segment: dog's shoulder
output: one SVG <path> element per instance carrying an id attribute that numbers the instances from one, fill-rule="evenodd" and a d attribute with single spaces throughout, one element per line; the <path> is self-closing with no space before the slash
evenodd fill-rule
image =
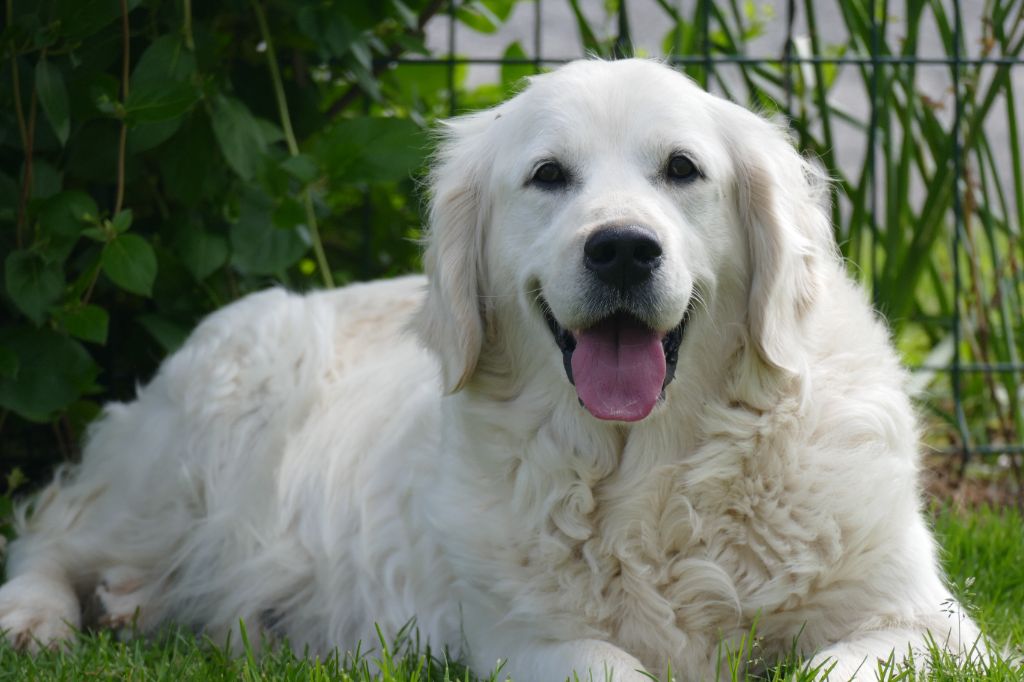
<path id="1" fill-rule="evenodd" d="M 425 281 L 420 277 L 406 277 L 302 294 L 276 288 L 248 295 L 206 317 L 179 349 L 164 362 L 149 388 L 165 392 L 174 403 L 210 408 L 219 405 L 230 412 L 236 412 L 252 400 L 272 408 L 277 399 L 293 401 L 300 395 L 321 390 L 348 367 L 381 360 L 386 351 L 404 350 L 406 355 L 414 355 L 415 339 L 406 329 L 422 297 Z"/>

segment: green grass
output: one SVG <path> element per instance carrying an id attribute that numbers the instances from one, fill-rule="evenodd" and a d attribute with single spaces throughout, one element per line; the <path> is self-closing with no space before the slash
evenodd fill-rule
<path id="1" fill-rule="evenodd" d="M 977 623 L 993 639 L 1021 651 L 1024 646 L 1024 523 L 1019 513 L 1011 509 L 993 511 L 988 509 L 959 513 L 945 509 L 936 514 L 935 529 L 944 550 L 943 562 L 958 598 L 968 606 Z"/>
<path id="2" fill-rule="evenodd" d="M 125 680 L 152 681 L 175 680 L 245 681 L 270 680 L 317 682 L 331 680 L 362 682 L 478 681 L 462 665 L 419 645 L 411 635 L 387 646 L 380 645 L 369 651 L 344 654 L 335 653 L 325 658 L 297 655 L 286 649 L 270 650 L 256 656 L 246 640 L 243 655 L 232 655 L 227 647 L 216 646 L 183 630 L 170 630 L 152 640 L 136 638 L 121 642 L 110 632 L 83 633 L 68 651 L 43 651 L 34 656 L 14 651 L 6 644 L 0 645 L 0 680 L 65 680 L 69 682 L 84 680 Z"/>
<path id="3" fill-rule="evenodd" d="M 254 655 L 246 640 L 240 657 L 182 631 L 172 631 L 154 639 L 119 641 L 110 632 L 84 633 L 68 651 L 48 651 L 32 656 L 16 652 L 0 643 L 0 680 L 301 680 L 311 682 L 323 680 L 401 682 L 476 680 L 458 662 L 449 662 L 443 654 L 419 645 L 413 632 L 400 637 L 397 642 L 324 658 L 304 657 L 286 650 Z M 1007 656 L 997 655 L 987 665 L 958 661 L 935 649 L 927 653 L 932 669 L 926 678 L 916 675 L 904 664 L 891 661 L 878 664 L 879 679 L 887 681 L 912 680 L 1020 682 L 1024 677 L 1024 574 L 1024 522 L 1013 510 L 959 512 L 943 509 L 935 514 L 935 528 L 944 548 L 943 560 L 959 599 L 966 604 L 987 634 L 1006 648 Z M 767 682 L 809 682 L 819 676 L 803 670 L 797 658 L 780 663 L 763 679 Z M 730 655 L 734 667 L 751 655 L 748 648 Z M 487 681 L 503 679 L 499 671 L 490 672 Z M 733 671 L 729 678 L 739 681 L 742 677 Z"/>

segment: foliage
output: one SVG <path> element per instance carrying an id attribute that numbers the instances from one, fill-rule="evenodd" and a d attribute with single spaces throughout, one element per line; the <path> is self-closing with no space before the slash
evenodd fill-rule
<path id="1" fill-rule="evenodd" d="M 194 4 L 189 0 L 8 0 L 0 48 L 0 242 L 3 254 L 3 316 L 0 320 L 0 404 L 5 443 L 3 464 L 38 471 L 73 453 L 81 432 L 104 400 L 127 398 L 165 354 L 175 349 L 202 315 L 246 293 L 275 283 L 299 289 L 404 272 L 417 268 L 418 203 L 413 187 L 430 145 L 424 126 L 440 113 L 448 82 L 412 71 L 388 72 L 380 60 L 407 53 L 425 53 L 423 26 L 443 5 L 436 0 L 390 0 L 378 3 L 241 0 Z M 477 21 L 493 2 L 466 2 L 459 9 L 467 21 Z"/>
<path id="2" fill-rule="evenodd" d="M 426 49 L 423 28 L 430 21 L 447 21 L 448 0 L 231 0 L 193 5 L 192 0 L 6 0 L 0 75 L 0 244 L 3 250 L 0 334 L 0 461 L 7 470 L 19 465 L 34 477 L 59 459 L 73 456 L 83 428 L 107 399 L 125 399 L 206 312 L 253 290 L 278 283 L 298 290 L 415 270 L 420 218 L 416 182 L 432 143 L 426 129 L 439 116 L 496 102 L 538 67 L 517 41 L 504 46 L 500 83 L 466 87 L 467 67 L 438 60 L 394 66 L 392 59 L 435 56 Z M 1024 348 L 1024 280 L 1020 231 L 1024 216 L 1024 170 L 1013 69 L 1024 48 L 1024 7 L 1019 0 L 988 0 L 981 11 L 980 44 L 971 44 L 950 7 L 940 0 L 835 2 L 844 39 L 825 45 L 815 24 L 823 3 L 794 2 L 811 31 L 787 45 L 786 56 L 853 59 L 849 64 L 743 59 L 770 23 L 786 19 L 764 2 L 691 3 L 687 14 L 674 2 L 657 1 L 666 23 L 662 48 L 686 73 L 735 100 L 787 114 L 802 149 L 818 157 L 836 181 L 835 221 L 842 252 L 890 322 L 908 362 L 927 366 L 914 380 L 933 418 L 930 442 L 937 447 L 1019 445 L 1024 433 L 1024 374 L 1018 368 Z M 577 28 L 580 54 L 619 55 L 633 51 L 627 0 L 565 1 Z M 455 0 L 453 18 L 462 30 L 492 37 L 525 0 Z M 940 57 L 998 57 L 1000 63 L 920 64 L 929 34 L 939 41 Z M 865 142 L 863 159 L 838 158 L 838 141 L 852 134 Z M 943 72 L 960 97 L 921 85 L 927 70 Z M 840 82 L 862 87 L 864 108 L 838 96 Z M 1019 454 L 997 460 L 1021 479 Z M 1010 139 L 993 140 L 988 131 L 998 118 Z M 995 374 L 971 369 L 994 363 L 1004 368 Z M 945 371 L 953 360 L 965 371 Z M 740 57 L 734 65 L 713 60 Z"/>

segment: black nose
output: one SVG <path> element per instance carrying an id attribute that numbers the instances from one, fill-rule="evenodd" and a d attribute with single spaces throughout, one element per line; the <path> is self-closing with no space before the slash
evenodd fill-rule
<path id="1" fill-rule="evenodd" d="M 625 226 L 599 229 L 588 238 L 584 246 L 584 262 L 586 267 L 605 283 L 623 290 L 641 284 L 646 281 L 660 264 L 662 253 L 661 245 L 648 230 L 638 226 Z"/>

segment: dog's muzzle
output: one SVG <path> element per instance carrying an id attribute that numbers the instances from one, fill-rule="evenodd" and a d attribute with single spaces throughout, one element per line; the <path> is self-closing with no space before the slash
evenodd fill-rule
<path id="1" fill-rule="evenodd" d="M 603 318 L 585 329 L 570 331 L 559 324 L 546 302 L 542 298 L 541 308 L 546 323 L 562 355 L 564 369 L 569 380 L 576 388 L 580 403 L 596 418 L 630 422 L 644 419 L 664 396 L 664 390 L 673 379 L 678 361 L 678 355 L 692 307 L 692 301 L 675 327 L 665 333 L 658 332 L 628 312 L 618 311 Z"/>
<path id="2" fill-rule="evenodd" d="M 666 333 L 653 328 L 642 320 L 654 300 L 655 273 L 662 264 L 663 254 L 661 245 L 650 230 L 640 225 L 613 225 L 598 228 L 586 240 L 583 250 L 583 264 L 590 277 L 586 294 L 593 322 L 580 329 L 570 330 L 561 326 L 544 300 L 540 301 L 544 318 L 562 354 L 566 375 L 575 387 L 581 404 L 598 419 L 632 422 L 644 419 L 664 396 L 664 390 L 674 377 L 679 350 L 690 309 L 686 310 L 678 324 Z"/>

